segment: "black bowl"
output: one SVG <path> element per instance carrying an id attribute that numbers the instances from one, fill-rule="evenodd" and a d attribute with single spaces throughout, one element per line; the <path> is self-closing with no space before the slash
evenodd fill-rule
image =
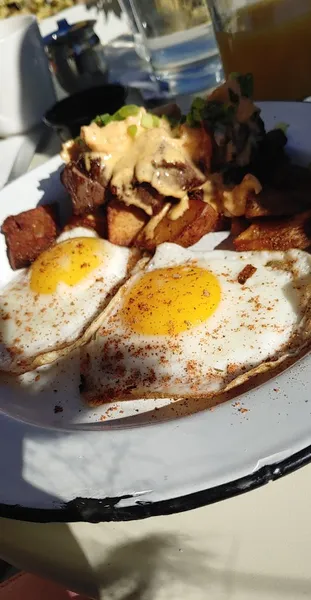
<path id="1" fill-rule="evenodd" d="M 97 87 L 94 87 L 75 94 L 64 99 L 57 103 L 50 109 L 46 113 L 43 118 L 44 123 L 55 130 L 59 135 L 62 141 L 64 142 L 79 135 L 81 126 L 89 124 L 91 120 L 100 114 L 108 113 L 112 114 L 125 104 L 127 95 L 127 91 L 125 87 L 115 84 L 108 84 Z"/>

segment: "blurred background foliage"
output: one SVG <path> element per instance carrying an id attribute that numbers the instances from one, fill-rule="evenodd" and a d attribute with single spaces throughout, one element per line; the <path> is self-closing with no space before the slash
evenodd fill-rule
<path id="1" fill-rule="evenodd" d="M 0 18 L 5 18 L 19 14 L 35 14 L 39 20 L 53 15 L 60 11 L 70 7 L 78 2 L 74 0 L 19 0 L 15 1 L 9 0 L 0 0 Z"/>

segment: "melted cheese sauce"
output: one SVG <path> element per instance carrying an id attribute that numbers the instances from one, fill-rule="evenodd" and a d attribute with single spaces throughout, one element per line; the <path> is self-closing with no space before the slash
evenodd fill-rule
<path id="1" fill-rule="evenodd" d="M 154 232 L 156 228 L 160 222 L 166 215 L 169 211 L 171 207 L 171 203 L 168 202 L 164 204 L 164 205 L 160 212 L 156 215 L 153 216 L 145 226 L 144 229 L 144 235 L 145 239 L 152 239 L 154 236 Z"/>
<path id="2" fill-rule="evenodd" d="M 203 201 L 209 204 L 219 213 L 229 217 L 238 217 L 245 214 L 247 200 L 250 192 L 257 194 L 261 191 L 262 188 L 260 183 L 256 177 L 248 173 L 243 179 L 241 183 L 228 189 L 228 186 L 224 186 L 221 174 L 217 173 L 210 175 L 209 179 L 201 186 L 203 193 Z"/>
<path id="3" fill-rule="evenodd" d="M 146 111 L 142 106 L 136 115 L 130 116 L 121 121 L 113 121 L 100 128 L 95 122 L 81 128 L 81 138 L 90 150 L 83 154 L 86 169 L 90 171 L 92 159 L 99 159 L 102 165 L 102 180 L 104 185 L 109 181 L 114 193 L 128 206 L 133 205 L 143 210 L 151 217 L 144 230 L 146 238 L 152 238 L 156 227 L 166 214 L 170 220 L 178 220 L 189 209 L 189 200 L 183 170 L 183 164 L 199 182 L 196 187 L 203 191 L 202 200 L 209 204 L 219 213 L 229 216 L 239 216 L 244 214 L 248 195 L 251 191 L 257 194 L 261 189 L 259 182 L 251 175 L 246 176 L 240 185 L 230 188 L 224 186 L 220 173 L 210 174 L 207 178 L 197 166 L 203 161 L 208 170 L 212 151 L 210 135 L 201 128 L 190 128 L 185 125 L 181 127 L 179 138 L 175 136 L 166 118 L 159 119 L 159 126 L 148 128 L 143 126 Z M 152 206 L 145 202 L 132 182 L 148 183 L 161 195 L 179 200 L 176 204 L 168 203 L 154 216 Z M 213 92 L 211 99 L 229 102 L 229 87 L 240 95 L 239 85 L 234 81 L 230 81 Z M 248 120 L 255 108 L 250 99 L 240 99 L 238 120 L 242 122 Z M 248 144 L 241 159 L 243 163 L 249 159 L 250 145 Z M 63 155 L 70 155 L 72 141 L 63 146 Z M 136 136 L 129 135 L 129 126 L 136 126 Z M 227 150 L 230 156 L 230 144 Z M 179 174 L 177 165 L 181 165 Z"/>
<path id="4" fill-rule="evenodd" d="M 134 205 L 144 209 L 146 213 L 152 216 L 152 208 L 144 203 L 138 196 L 133 185 L 133 181 L 144 182 L 148 183 L 164 196 L 171 196 L 183 201 L 177 213 L 173 213 L 171 218 L 179 218 L 173 214 L 181 215 L 187 208 L 188 204 L 185 198 L 185 190 L 175 169 L 165 168 L 165 164 L 169 163 L 173 165 L 184 164 L 191 168 L 195 176 L 203 182 L 205 178 L 193 161 L 191 149 L 187 137 L 175 138 L 167 119 L 160 119 L 160 126 L 149 129 L 144 128 L 141 123 L 146 110 L 142 107 L 137 115 L 129 117 L 122 121 L 114 121 L 109 123 L 104 127 L 100 127 L 94 123 L 81 129 L 81 136 L 91 151 L 85 155 L 86 168 L 90 167 L 90 159 L 99 157 L 103 166 L 103 176 L 114 187 L 117 194 L 126 205 Z M 131 124 L 137 126 L 137 132 L 134 138 L 128 134 L 128 128 Z"/>

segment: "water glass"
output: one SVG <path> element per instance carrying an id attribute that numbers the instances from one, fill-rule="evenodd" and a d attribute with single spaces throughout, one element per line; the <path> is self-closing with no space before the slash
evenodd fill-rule
<path id="1" fill-rule="evenodd" d="M 134 29 L 134 40 L 139 35 L 139 43 L 145 47 L 145 59 L 151 67 L 163 91 L 171 95 L 192 93 L 214 87 L 222 80 L 222 70 L 209 12 L 206 0 L 120 0 L 121 7 L 126 14 Z"/>

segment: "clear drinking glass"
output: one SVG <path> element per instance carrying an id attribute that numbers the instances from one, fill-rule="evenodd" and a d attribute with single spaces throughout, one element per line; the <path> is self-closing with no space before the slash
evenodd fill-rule
<path id="1" fill-rule="evenodd" d="M 173 95 L 191 93 L 213 87 L 222 80 L 222 69 L 217 46 L 214 35 L 209 12 L 206 0 L 119 0 L 122 8 L 126 13 L 130 22 L 134 21 L 145 47 L 146 53 L 145 57 L 149 62 L 156 77 L 162 85 L 162 89 L 167 91 Z"/>
<path id="2" fill-rule="evenodd" d="M 299 100 L 311 95 L 311 0 L 208 0 L 216 37 L 220 52 L 226 77 L 231 72 L 252 73 L 254 77 L 254 95 L 256 100 Z"/>
<path id="3" fill-rule="evenodd" d="M 122 10 L 126 17 L 128 25 L 132 33 L 136 52 L 140 58 L 141 58 L 149 63 L 149 55 L 144 45 L 143 37 L 136 23 L 136 20 L 132 10 L 131 4 L 131 0 L 119 0 L 119 4 Z"/>

